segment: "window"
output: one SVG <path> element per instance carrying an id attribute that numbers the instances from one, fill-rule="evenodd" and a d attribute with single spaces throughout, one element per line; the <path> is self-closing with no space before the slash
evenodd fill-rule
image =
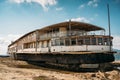
<path id="1" fill-rule="evenodd" d="M 57 39 L 55 41 L 55 46 L 60 46 L 60 41 L 61 40 Z"/>
<path id="2" fill-rule="evenodd" d="M 30 48 L 30 47 L 29 43 L 24 43 L 24 49 Z"/>
<path id="3" fill-rule="evenodd" d="M 44 42 L 41 42 L 41 47 L 44 48 Z"/>
<path id="4" fill-rule="evenodd" d="M 64 45 L 64 39 L 55 39 L 57 40 L 52 40 L 51 43 L 52 46 L 60 46 Z"/>
<path id="5" fill-rule="evenodd" d="M 111 38 L 111 47 L 113 45 L 112 40 Z"/>
<path id="6" fill-rule="evenodd" d="M 92 45 L 96 45 L 96 38 L 92 38 Z"/>
<path id="7" fill-rule="evenodd" d="M 104 38 L 104 43 L 105 45 L 109 45 L 109 39 L 108 38 Z"/>
<path id="8" fill-rule="evenodd" d="M 59 32 L 59 28 L 55 28 L 54 30 L 53 28 L 53 33 Z"/>
<path id="9" fill-rule="evenodd" d="M 30 42 L 30 48 L 32 48 L 32 44 Z"/>
<path id="10" fill-rule="evenodd" d="M 38 41 L 37 44 L 37 48 L 39 48 L 40 43 Z"/>
<path id="11" fill-rule="evenodd" d="M 34 44 L 34 48 L 36 48 L 36 43 L 34 41 L 33 46 Z"/>
<path id="12" fill-rule="evenodd" d="M 61 38 L 60 43 L 61 46 L 64 45 L 64 40 L 62 39 Z"/>
<path id="13" fill-rule="evenodd" d="M 76 38 L 72 38 L 74 39 L 71 39 L 71 45 L 76 45 Z"/>
<path id="14" fill-rule="evenodd" d="M 98 38 L 98 45 L 103 45 L 102 38 Z"/>
<path id="15" fill-rule="evenodd" d="M 83 45 L 83 40 L 84 39 L 80 38 L 78 40 L 78 45 Z"/>
<path id="16" fill-rule="evenodd" d="M 47 41 L 47 46 L 45 47 L 49 47 L 49 41 Z"/>
<path id="17" fill-rule="evenodd" d="M 86 45 L 90 45 L 90 38 L 85 38 L 85 43 Z"/>
<path id="18" fill-rule="evenodd" d="M 52 46 L 55 46 L 55 40 L 52 40 L 51 43 Z"/>
<path id="19" fill-rule="evenodd" d="M 70 45 L 70 39 L 65 39 L 65 45 L 68 46 Z"/>

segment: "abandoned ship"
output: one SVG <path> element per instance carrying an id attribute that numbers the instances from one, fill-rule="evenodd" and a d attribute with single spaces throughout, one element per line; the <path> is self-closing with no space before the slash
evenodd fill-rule
<path id="1" fill-rule="evenodd" d="M 113 37 L 105 34 L 105 29 L 101 27 L 91 24 L 87 23 L 72 21 L 66 21 L 68 22 L 63 22 L 55 24 L 39 29 L 32 31 L 24 35 L 15 41 L 11 43 L 8 47 L 8 52 L 11 56 L 14 59 L 18 60 L 22 60 L 30 62 L 30 61 L 39 62 L 39 64 L 42 62 L 53 63 L 55 64 L 70 65 L 71 67 L 76 66 L 82 68 L 98 68 L 100 64 L 108 63 L 114 61 L 114 57 L 112 49 L 112 41 Z"/>

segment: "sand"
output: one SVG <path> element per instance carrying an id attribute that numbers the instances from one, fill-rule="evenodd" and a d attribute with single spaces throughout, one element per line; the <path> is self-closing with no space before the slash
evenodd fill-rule
<path id="1" fill-rule="evenodd" d="M 23 61 L 15 61 L 9 58 L 0 58 L 0 80 L 120 80 L 120 71 L 115 69 L 115 70 L 108 71 L 104 72 L 96 71 L 98 72 L 76 72 L 66 71 L 58 70 L 42 68 L 37 66 L 31 65 Z M 117 68 L 120 64 L 120 61 L 116 61 L 118 62 L 114 62 L 113 64 L 117 65 Z"/>

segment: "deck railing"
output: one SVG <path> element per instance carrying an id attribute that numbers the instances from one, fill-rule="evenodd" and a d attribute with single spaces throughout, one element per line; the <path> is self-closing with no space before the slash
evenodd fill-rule
<path id="1" fill-rule="evenodd" d="M 106 35 L 103 33 L 98 33 L 92 32 L 78 31 L 68 31 L 66 32 L 61 32 L 49 33 L 50 34 L 47 33 L 40 35 L 39 38 L 41 40 L 47 39 L 60 37 L 64 37 L 75 36 L 79 36 L 92 35 Z"/>

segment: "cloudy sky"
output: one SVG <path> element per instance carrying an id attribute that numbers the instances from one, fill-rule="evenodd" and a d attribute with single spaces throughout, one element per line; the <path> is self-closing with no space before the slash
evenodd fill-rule
<path id="1" fill-rule="evenodd" d="M 114 39 L 113 43 L 114 45 L 113 47 L 116 49 L 120 49 L 120 0 L 0 0 L 0 54 L 5 54 L 7 51 L 7 47 L 10 42 L 13 41 L 22 35 L 30 31 L 41 28 L 48 25 L 65 21 L 71 19 L 76 21 L 80 21 L 89 23 L 100 26 L 106 29 L 106 33 L 108 34 L 108 28 L 107 13 L 107 9 L 106 4 L 109 3 L 111 19 L 111 32 Z"/>

